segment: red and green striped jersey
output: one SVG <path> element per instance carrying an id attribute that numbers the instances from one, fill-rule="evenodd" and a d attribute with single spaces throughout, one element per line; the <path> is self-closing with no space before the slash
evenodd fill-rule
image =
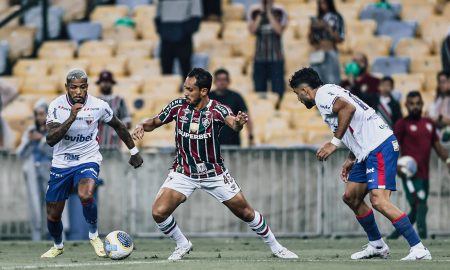
<path id="1" fill-rule="evenodd" d="M 193 106 L 189 105 L 184 98 L 179 98 L 168 104 L 157 117 L 165 124 L 175 120 L 176 122 L 175 134 L 176 148 L 176 155 L 172 169 L 189 177 L 198 179 L 214 177 L 221 174 L 226 170 L 222 159 L 219 141 L 219 135 L 220 131 L 225 124 L 225 118 L 230 115 L 234 116 L 230 108 L 214 100 L 210 100 L 206 107 L 201 110 L 195 110 Z"/>

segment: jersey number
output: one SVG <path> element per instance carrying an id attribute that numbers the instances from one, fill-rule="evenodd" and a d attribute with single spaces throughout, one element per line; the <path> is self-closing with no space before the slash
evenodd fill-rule
<path id="1" fill-rule="evenodd" d="M 352 98 L 362 109 L 366 111 L 367 110 L 370 108 L 361 100 L 356 96 L 352 94 L 348 91 L 346 91 L 350 98 Z"/>

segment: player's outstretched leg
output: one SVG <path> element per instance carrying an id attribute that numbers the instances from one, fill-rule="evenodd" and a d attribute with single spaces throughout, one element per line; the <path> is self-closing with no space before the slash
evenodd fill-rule
<path id="1" fill-rule="evenodd" d="M 93 196 L 95 189 L 95 180 L 88 178 L 84 178 L 79 182 L 78 189 L 78 193 L 82 206 L 83 210 L 83 214 L 88 225 L 90 242 L 94 249 L 97 256 L 101 257 L 105 257 L 106 253 L 104 249 L 103 241 L 99 237 L 97 226 L 97 205 L 95 200 Z"/>
<path id="2" fill-rule="evenodd" d="M 346 190 L 343 196 L 343 200 L 354 212 L 358 221 L 366 233 L 369 240 L 369 242 L 364 248 L 364 249 L 351 255 L 351 258 L 355 260 L 360 259 L 368 259 L 376 257 L 385 258 L 389 257 L 389 248 L 382 238 L 377 226 L 372 209 L 368 207 L 364 200 L 367 193 L 367 184 L 364 183 L 348 182 L 346 186 Z"/>
<path id="3" fill-rule="evenodd" d="M 177 223 L 172 215 L 173 211 L 187 198 L 183 194 L 174 190 L 167 188 L 162 188 L 158 194 L 152 208 L 152 215 L 159 229 L 166 235 L 172 239 L 176 242 L 176 246 L 175 250 L 168 258 L 168 260 L 176 261 L 181 259 L 192 250 L 192 244 L 185 236 L 180 229 Z"/>
<path id="4" fill-rule="evenodd" d="M 246 222 L 253 231 L 262 238 L 264 242 L 268 245 L 272 252 L 275 257 L 286 259 L 296 259 L 299 257 L 297 255 L 281 245 L 276 239 L 265 219 L 260 213 L 256 211 L 250 206 L 241 192 L 240 192 L 231 199 L 227 201 L 223 202 L 234 214 L 242 220 Z"/>
<path id="5" fill-rule="evenodd" d="M 54 244 L 48 251 L 41 255 L 41 258 L 53 258 L 61 255 L 64 251 L 63 247 L 64 247 L 62 238 L 63 226 L 61 219 L 61 215 L 64 209 L 65 201 L 58 202 L 47 202 L 47 225 L 49 233 L 54 240 Z"/>
<path id="6" fill-rule="evenodd" d="M 410 253 L 405 257 L 401 260 L 430 260 L 432 259 L 431 255 L 429 251 L 422 243 L 417 233 L 414 229 L 407 215 L 396 207 L 390 200 L 390 191 L 381 189 L 373 189 L 370 194 L 370 198 L 372 206 L 390 220 L 395 228 L 407 241 L 410 246 Z"/>

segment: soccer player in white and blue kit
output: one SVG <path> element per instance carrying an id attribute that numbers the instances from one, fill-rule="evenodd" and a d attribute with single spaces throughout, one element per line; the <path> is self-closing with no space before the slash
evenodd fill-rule
<path id="1" fill-rule="evenodd" d="M 46 194 L 47 210 L 47 220 L 48 230 L 54 241 L 54 246 L 40 257 L 45 258 L 53 258 L 63 253 L 63 245 L 62 236 L 63 226 L 61 218 L 65 202 L 73 188 L 77 188 L 78 194 L 83 207 L 83 213 L 89 228 L 89 235 L 90 241 L 97 255 L 101 257 L 105 256 L 103 244 L 98 235 L 97 224 L 97 206 L 93 196 L 98 181 L 99 167 L 102 160 L 97 139 L 98 125 L 101 120 L 111 126 L 130 150 L 131 156 L 129 162 L 134 168 L 141 166 L 143 161 L 125 125 L 115 116 L 107 103 L 97 98 L 87 94 L 88 86 L 88 76 L 82 69 L 73 69 L 67 74 L 65 86 L 67 93 L 53 100 L 48 108 L 47 123 L 47 143 L 54 148 L 50 177 Z"/>
<path id="2" fill-rule="evenodd" d="M 365 249 L 351 255 L 351 259 L 366 259 L 374 257 L 386 258 L 389 254 L 389 248 L 382 238 L 375 221 L 373 211 L 364 201 L 365 196 L 369 193 L 372 207 L 389 219 L 395 228 L 407 241 L 410 246 L 410 253 L 401 260 L 431 260 L 430 251 L 424 247 L 417 233 L 412 226 L 407 215 L 396 207 L 390 200 L 391 191 L 396 191 L 395 177 L 399 150 L 399 145 L 391 129 L 377 114 L 374 110 L 348 91 L 335 84 L 323 84 L 318 75 L 312 68 L 303 68 L 295 73 L 290 80 L 290 85 L 300 101 L 310 110 L 315 104 L 323 119 L 334 133 L 333 139 L 319 148 L 316 155 L 319 161 L 324 161 L 343 143 L 350 151 L 341 171 L 340 177 L 347 185 L 342 199 L 354 212 L 358 221 L 368 235 L 369 243 Z"/>

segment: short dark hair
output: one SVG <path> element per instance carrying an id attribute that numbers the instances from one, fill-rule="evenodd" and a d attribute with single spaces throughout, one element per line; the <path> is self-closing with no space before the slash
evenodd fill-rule
<path id="1" fill-rule="evenodd" d="M 207 71 L 201 68 L 194 68 L 189 72 L 188 77 L 195 77 L 196 79 L 196 83 L 195 85 L 200 88 L 198 89 L 207 88 L 209 93 L 212 83 L 212 75 Z"/>
<path id="2" fill-rule="evenodd" d="M 229 73 L 226 69 L 222 68 L 217 69 L 214 73 L 214 77 L 216 77 L 222 74 L 226 75 L 229 80 L 230 75 L 229 77 Z"/>
<path id="3" fill-rule="evenodd" d="M 418 98 L 422 99 L 421 93 L 419 91 L 413 90 L 415 91 L 411 91 L 408 93 L 406 98 L 408 99 L 409 98 L 420 97 Z"/>
<path id="4" fill-rule="evenodd" d="M 300 84 L 305 83 L 307 84 L 314 89 L 319 87 L 323 85 L 323 83 L 320 78 L 318 74 L 314 69 L 307 67 L 308 68 L 303 68 L 294 73 L 290 79 L 289 82 L 291 88 L 295 88 L 299 86 Z"/>
<path id="5" fill-rule="evenodd" d="M 381 82 L 387 81 L 390 82 L 393 88 L 395 87 L 395 84 L 393 78 L 390 76 L 384 76 L 381 80 Z"/>

